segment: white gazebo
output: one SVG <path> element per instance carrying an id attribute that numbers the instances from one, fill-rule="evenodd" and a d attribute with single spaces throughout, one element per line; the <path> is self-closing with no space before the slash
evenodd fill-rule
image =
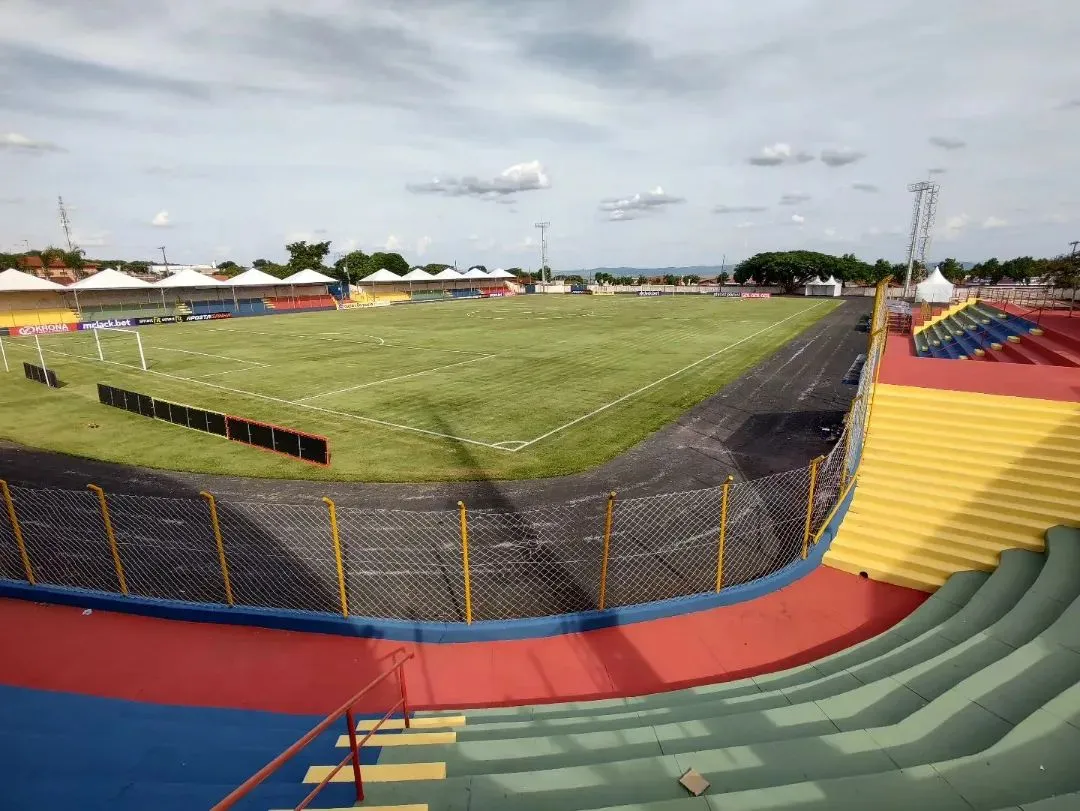
<path id="1" fill-rule="evenodd" d="M 824 282 L 823 285 L 829 291 L 823 294 L 832 297 L 839 297 L 842 293 L 842 284 L 840 281 L 836 280 L 834 276 L 830 275 L 829 279 Z"/>
<path id="2" fill-rule="evenodd" d="M 463 275 L 454 269 L 449 267 L 447 267 L 435 275 L 434 278 L 440 280 L 445 280 L 454 281 L 463 279 Z"/>
<path id="3" fill-rule="evenodd" d="M 492 279 L 512 279 L 516 278 L 513 274 L 501 268 L 498 268 L 488 273 L 488 277 Z"/>
<path id="4" fill-rule="evenodd" d="M 50 280 L 45 279 L 14 269 L 10 269 L 0 272 L 0 292 L 53 292 L 66 290 L 64 286 Z"/>
<path id="5" fill-rule="evenodd" d="M 334 284 L 337 280 L 313 269 L 305 269 L 292 274 L 284 279 L 279 283 L 292 286 L 294 285 L 317 284 Z"/>
<path id="6" fill-rule="evenodd" d="M 106 268 L 93 275 L 80 280 L 66 288 L 74 294 L 76 312 L 82 312 L 82 308 L 79 298 L 79 292 L 91 292 L 121 291 L 152 288 L 154 285 L 141 279 L 135 278 L 113 268 Z"/>
<path id="7" fill-rule="evenodd" d="M 491 277 L 484 271 L 474 266 L 459 277 L 465 279 L 489 280 Z"/>
<path id="8" fill-rule="evenodd" d="M 371 283 L 393 283 L 403 281 L 404 277 L 398 275 L 386 269 L 381 269 L 360 280 L 360 284 Z"/>
<path id="9" fill-rule="evenodd" d="M 828 294 L 825 288 L 825 282 L 821 281 L 820 276 L 816 276 L 805 283 L 805 296 L 819 296 Z"/>
<path id="10" fill-rule="evenodd" d="M 922 282 L 916 286 L 916 301 L 934 304 L 951 304 L 954 287 L 942 274 L 939 267 L 935 267 L 934 271 Z"/>
<path id="11" fill-rule="evenodd" d="M 422 268 L 417 267 L 411 270 L 399 279 L 402 281 L 413 282 L 427 282 L 435 280 L 437 278 Z"/>
<path id="12" fill-rule="evenodd" d="M 282 283 L 281 280 L 257 268 L 251 268 L 224 282 L 224 284 L 234 287 L 269 287 L 276 286 Z"/>
<path id="13" fill-rule="evenodd" d="M 152 284 L 153 287 L 165 289 L 194 288 L 218 288 L 224 286 L 223 283 L 211 277 L 189 268 L 186 268 L 176 273 L 165 277 Z"/>

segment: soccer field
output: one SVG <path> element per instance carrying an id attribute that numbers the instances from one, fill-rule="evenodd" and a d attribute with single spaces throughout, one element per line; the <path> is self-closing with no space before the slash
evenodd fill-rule
<path id="1" fill-rule="evenodd" d="M 22 379 L 21 361 L 38 362 L 34 338 L 3 338 L 12 369 L 0 389 L 0 436 L 28 445 L 100 459 L 152 467 L 247 476 L 385 481 L 419 481 L 550 476 L 578 471 L 612 458 L 742 374 L 838 305 L 829 301 L 788 298 L 745 300 L 696 296 L 657 297 L 533 296 L 154 326 L 139 329 L 148 370 L 142 371 L 133 333 L 101 331 L 102 363 L 91 331 L 39 337 L 47 364 L 65 385 L 57 391 Z M 328 436 L 333 463 L 327 470 L 98 404 L 96 383 Z"/>

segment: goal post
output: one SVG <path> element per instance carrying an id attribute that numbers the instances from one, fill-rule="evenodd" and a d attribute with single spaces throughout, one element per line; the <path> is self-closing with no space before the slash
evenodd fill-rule
<path id="1" fill-rule="evenodd" d="M 105 361 L 106 360 L 100 337 L 100 332 L 111 332 L 129 334 L 134 336 L 138 352 L 140 368 L 146 372 L 147 366 L 141 336 L 138 330 L 128 329 L 116 327 L 102 327 L 93 327 L 93 330 L 96 348 L 99 361 Z"/>

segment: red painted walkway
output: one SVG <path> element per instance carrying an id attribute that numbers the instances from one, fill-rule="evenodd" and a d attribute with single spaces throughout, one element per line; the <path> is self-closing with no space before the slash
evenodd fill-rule
<path id="1" fill-rule="evenodd" d="M 910 335 L 890 334 L 888 340 L 878 382 L 898 385 L 1075 402 L 1080 402 L 1080 369 L 1039 365 L 948 360 L 918 357 L 915 353 L 913 340 Z"/>
<path id="2" fill-rule="evenodd" d="M 916 608 L 927 595 L 820 567 L 798 582 L 759 599 L 684 616 L 571 635 L 530 640 L 452 644 L 415 644 L 218 625 L 167 621 L 107 612 L 84 615 L 80 609 L 0 599 L 0 683 L 168 704 L 245 708 L 294 713 L 327 713 L 384 668 L 386 661 L 406 650 L 418 655 L 406 668 L 411 702 L 418 708 L 472 707 L 635 695 L 745 677 L 801 664 L 844 648 L 887 629 Z M 388 696 L 381 695 L 367 709 L 385 709 Z"/>

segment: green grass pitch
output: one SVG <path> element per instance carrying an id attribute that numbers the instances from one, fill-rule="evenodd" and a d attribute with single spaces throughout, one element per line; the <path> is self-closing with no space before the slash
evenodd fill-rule
<path id="1" fill-rule="evenodd" d="M 99 361 L 93 335 L 88 331 L 40 337 L 46 362 L 66 385 L 55 391 L 22 379 L 21 361 L 38 362 L 33 338 L 3 338 L 11 368 L 0 387 L 0 436 L 26 445 L 99 459 L 149 467 L 246 476 L 381 481 L 420 481 L 542 477 L 581 471 L 616 456 L 739 376 L 838 305 L 832 302 L 790 298 L 747 300 L 696 297 L 535 296 L 238 319 L 140 328 L 148 370 L 141 371 L 134 334 L 117 332 L 99 333 L 106 364 Z M 173 401 L 325 435 L 330 441 L 332 464 L 327 470 L 98 404 L 96 386 L 99 382 Z"/>

